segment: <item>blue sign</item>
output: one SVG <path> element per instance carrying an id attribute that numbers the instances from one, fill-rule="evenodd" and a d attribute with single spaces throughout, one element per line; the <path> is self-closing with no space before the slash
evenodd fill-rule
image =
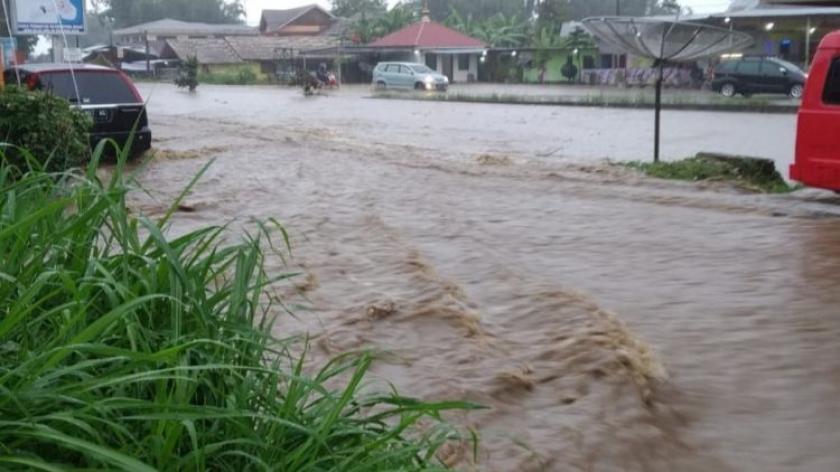
<path id="1" fill-rule="evenodd" d="M 3 64 L 7 67 L 12 64 L 16 62 L 15 54 L 16 48 L 16 42 L 15 38 L 0 37 L 0 50 L 2 50 L 2 60 Z"/>
<path id="2" fill-rule="evenodd" d="M 57 35 L 68 34 L 85 34 L 85 0 L 12 0 L 13 8 L 14 31 L 16 35 L 53 34 Z"/>

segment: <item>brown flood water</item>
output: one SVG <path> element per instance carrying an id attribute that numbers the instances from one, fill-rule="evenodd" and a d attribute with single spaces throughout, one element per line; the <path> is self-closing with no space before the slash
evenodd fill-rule
<path id="1" fill-rule="evenodd" d="M 840 471 L 840 224 L 838 202 L 830 197 L 752 196 L 716 188 L 650 181 L 609 167 L 556 164 L 529 160 L 527 154 L 484 154 L 387 143 L 371 144 L 336 127 L 261 127 L 239 121 L 176 116 L 160 104 L 151 111 L 162 151 L 141 178 L 154 197 L 137 195 L 134 203 L 140 211 L 159 212 L 211 156 L 218 158 L 186 203 L 195 211 L 178 215 L 174 230 L 233 220 L 240 229 L 253 218 L 277 217 L 293 233 L 293 266 L 305 272 L 289 302 L 301 306 L 277 326 L 277 335 L 307 333 L 312 337 L 316 362 L 352 349 L 373 348 L 383 352 L 373 369 L 381 387 L 390 381 L 404 394 L 430 399 L 468 399 L 491 408 L 450 417 L 458 426 L 475 428 L 482 438 L 478 464 L 473 464 L 469 446 L 447 448 L 444 459 L 463 470 L 728 471 Z M 269 269 L 288 270 L 277 261 Z"/>

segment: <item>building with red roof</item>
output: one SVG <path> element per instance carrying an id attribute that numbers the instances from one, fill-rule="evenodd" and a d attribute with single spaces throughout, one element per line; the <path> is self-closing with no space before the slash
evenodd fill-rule
<path id="1" fill-rule="evenodd" d="M 448 77 L 451 82 L 464 82 L 477 80 L 478 74 L 478 66 L 481 56 L 486 52 L 486 45 L 480 41 L 431 20 L 425 11 L 422 20 L 412 24 L 368 44 L 365 49 L 375 52 L 382 60 L 423 63 Z"/>

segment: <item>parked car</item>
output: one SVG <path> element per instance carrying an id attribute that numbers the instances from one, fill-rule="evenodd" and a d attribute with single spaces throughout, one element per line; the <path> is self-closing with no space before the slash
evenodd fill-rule
<path id="1" fill-rule="evenodd" d="M 152 136 L 149 128 L 145 104 L 137 89 L 128 76 L 119 70 L 95 65 L 79 64 L 26 64 L 5 70 L 4 76 L 6 84 L 16 84 L 18 73 L 22 84 L 32 90 L 42 90 L 67 99 L 70 103 L 89 114 L 94 124 L 90 135 L 91 147 L 95 146 L 101 140 L 111 138 L 122 146 L 127 143 L 133 130 L 132 155 L 150 149 Z"/>
<path id="2" fill-rule="evenodd" d="M 840 31 L 836 31 L 825 36 L 819 45 L 812 64 L 798 118 L 795 164 L 790 167 L 790 178 L 812 187 L 827 189 L 840 193 Z"/>
<path id="3" fill-rule="evenodd" d="M 802 70 L 792 63 L 777 58 L 743 57 L 742 58 L 725 60 L 715 68 L 712 83 L 712 89 L 727 97 L 731 97 L 737 94 L 742 94 L 746 96 L 757 93 L 770 93 L 785 94 L 795 98 L 800 98 L 803 94 L 804 87 L 807 76 Z"/>
<path id="4" fill-rule="evenodd" d="M 373 84 L 375 88 L 381 90 L 395 88 L 399 88 L 419 90 L 428 90 L 447 91 L 449 84 L 449 79 L 443 75 L 423 64 L 402 62 L 380 62 L 375 68 L 373 72 Z"/>

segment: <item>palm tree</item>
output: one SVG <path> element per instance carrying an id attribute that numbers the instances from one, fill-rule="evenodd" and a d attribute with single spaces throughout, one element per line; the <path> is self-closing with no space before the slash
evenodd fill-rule
<path id="1" fill-rule="evenodd" d="M 532 39 L 532 45 L 535 49 L 534 61 L 538 66 L 540 70 L 540 82 L 543 84 L 547 65 L 552 56 L 552 51 L 560 48 L 565 45 L 553 28 L 544 26 L 539 31 Z"/>

